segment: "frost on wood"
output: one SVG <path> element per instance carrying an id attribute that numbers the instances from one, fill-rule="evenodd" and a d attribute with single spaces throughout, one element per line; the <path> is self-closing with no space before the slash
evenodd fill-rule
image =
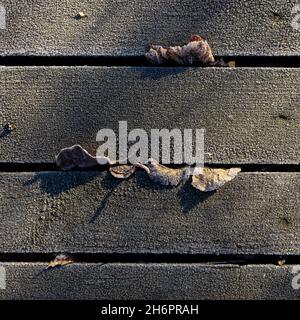
<path id="1" fill-rule="evenodd" d="M 169 47 L 165 48 L 159 45 L 150 45 L 150 49 L 145 55 L 148 60 L 152 63 L 157 65 L 161 65 L 166 64 L 169 62 L 174 62 L 180 65 L 192 65 L 196 63 L 200 63 L 206 66 L 227 66 L 223 61 L 216 61 L 213 55 L 212 50 L 207 41 L 198 35 L 193 35 L 190 40 L 186 45 L 180 46 Z"/>
<path id="2" fill-rule="evenodd" d="M 223 186 L 226 183 L 234 179 L 241 170 L 240 168 L 223 169 L 201 168 L 196 168 L 193 173 L 192 182 L 193 187 L 203 192 L 209 192 L 217 190 Z"/>

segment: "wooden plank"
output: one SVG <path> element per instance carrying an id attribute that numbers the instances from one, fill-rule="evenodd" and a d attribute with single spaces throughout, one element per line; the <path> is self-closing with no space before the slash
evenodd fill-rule
<path id="1" fill-rule="evenodd" d="M 246 3 L 242 0 L 233 1 L 205 0 L 201 1 L 183 0 L 168 1 L 160 0 L 145 1 L 141 0 L 97 0 L 93 1 L 71 0 L 53 0 L 45 6 L 44 1 L 22 0 L 1 0 L 7 11 L 7 30 L 1 30 L 0 43 L 0 55 L 80 55 L 120 56 L 143 55 L 148 43 L 155 42 L 167 45 L 175 45 L 186 41 L 192 33 L 199 33 L 206 36 L 218 55 L 298 55 L 300 51 L 300 32 L 291 28 L 291 23 L 295 15 L 291 12 L 297 1 L 292 0 L 274 0 L 265 4 L 258 0 L 250 0 Z M 79 20 L 74 17 L 82 10 L 88 17 Z"/>
<path id="2" fill-rule="evenodd" d="M 273 265 L 250 265 L 246 266 L 228 265 L 180 264 L 131 264 L 127 263 L 105 264 L 89 264 L 83 263 L 70 265 L 64 268 L 45 271 L 47 265 L 42 263 L 5 263 L 7 289 L 0 291 L 0 299 L 121 299 L 183 299 L 201 300 L 210 299 L 300 299 L 300 291 L 292 289 L 292 266 L 277 267 Z"/>
<path id="3" fill-rule="evenodd" d="M 300 69 L 225 69 L 121 67 L 112 68 L 102 67 L 14 67 L 0 69 L 1 123 L 14 122 L 18 128 L 9 135 L 1 135 L 0 162 L 52 162 L 60 149 L 78 143 L 94 153 L 100 144 L 96 142 L 96 133 L 103 128 L 112 128 L 118 135 L 118 120 L 128 120 L 128 130 L 135 128 L 143 128 L 149 133 L 152 128 L 205 129 L 206 162 L 215 163 L 283 163 L 298 164 L 300 156 L 299 140 L 300 136 L 300 127 L 299 89 Z"/>
<path id="4" fill-rule="evenodd" d="M 201 193 L 189 184 L 173 188 L 163 187 L 150 181 L 143 172 L 139 172 L 126 182 L 112 178 L 109 173 L 87 172 L 40 172 L 36 173 L 0 173 L 0 252 L 15 253 L 63 252 L 110 253 L 171 253 L 194 254 L 254 254 L 295 255 L 299 254 L 300 222 L 299 218 L 300 206 L 300 173 L 242 173 L 234 180 L 214 194 Z"/>

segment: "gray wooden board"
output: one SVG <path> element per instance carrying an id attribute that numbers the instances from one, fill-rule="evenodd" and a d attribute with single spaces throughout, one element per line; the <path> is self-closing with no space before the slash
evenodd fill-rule
<path id="1" fill-rule="evenodd" d="M 214 194 L 201 193 L 188 183 L 174 188 L 163 187 L 150 181 L 145 173 L 139 172 L 129 180 L 121 181 L 111 177 L 110 173 L 86 172 L 40 172 L 36 173 L 0 173 L 0 253 L 50 253 L 54 252 L 113 253 L 172 253 L 195 254 L 258 254 L 299 255 L 300 222 L 299 218 L 300 206 L 299 196 L 300 186 L 300 173 L 243 173 Z"/>
<path id="2" fill-rule="evenodd" d="M 6 290 L 0 290 L 0 299 L 142 299 L 190 299 L 194 300 L 215 299 L 300 299 L 300 290 L 293 290 L 292 283 L 293 279 L 296 275 L 292 275 L 293 267 L 289 266 L 278 267 L 273 265 L 250 265 L 246 266 L 228 265 L 190 264 L 123 264 L 119 263 L 113 264 L 94 264 L 78 263 L 61 268 L 44 271 L 48 264 L 42 263 L 6 263 L 1 265 L 6 268 Z"/>
<path id="3" fill-rule="evenodd" d="M 292 13 L 293 8 L 298 2 L 294 0 L 274 0 L 270 1 L 244 0 L 229 1 L 219 0 L 177 0 L 173 1 L 155 0 L 148 1 L 140 0 L 97 0 L 93 1 L 81 0 L 54 0 L 49 2 L 28 0 L 1 0 L 6 10 L 6 30 L 0 30 L 0 55 L 90 55 L 113 56 L 143 55 L 146 47 L 149 43 L 157 43 L 165 45 L 174 45 L 183 43 L 195 32 L 207 37 L 217 55 L 299 55 L 300 49 L 300 32 L 292 28 L 291 24 L 294 18 L 297 26 L 296 13 Z M 86 18 L 79 20 L 73 18 L 81 11 L 87 14 Z"/>
<path id="4" fill-rule="evenodd" d="M 128 121 L 128 130 L 135 128 L 145 129 L 150 136 L 150 129 L 196 129 L 205 129 L 205 139 L 206 161 L 212 163 L 285 163 L 298 164 L 300 157 L 299 141 L 300 137 L 300 92 L 299 88 L 300 74 L 299 69 L 277 69 L 169 68 L 125 67 L 2 67 L 0 71 L 0 125 L 4 126 L 8 122 L 14 122 L 17 128 L 13 133 L 0 135 L 0 162 L 51 162 L 60 149 L 78 143 L 82 145 L 94 154 L 101 142 L 96 142 L 96 134 L 102 128 L 112 128 L 118 136 L 118 122 L 122 120 Z"/>

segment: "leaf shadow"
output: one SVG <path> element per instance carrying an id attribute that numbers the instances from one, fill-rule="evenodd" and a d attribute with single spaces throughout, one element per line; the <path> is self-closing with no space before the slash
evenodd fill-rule
<path id="1" fill-rule="evenodd" d="M 174 186 L 168 186 L 162 185 L 157 182 L 155 182 L 149 178 L 146 172 L 137 172 L 139 173 L 135 175 L 135 181 L 138 187 L 147 190 L 154 190 L 152 189 L 159 190 L 169 190 L 174 189 Z"/>
<path id="2" fill-rule="evenodd" d="M 104 209 L 105 209 L 110 198 L 116 189 L 116 188 L 124 181 L 119 179 L 113 178 L 111 174 L 107 173 L 101 181 L 100 183 L 102 188 L 107 190 L 107 192 L 104 198 L 102 199 L 100 204 L 98 208 L 97 208 L 89 222 L 90 223 L 95 223 L 98 218 L 102 213 Z"/>
<path id="3" fill-rule="evenodd" d="M 39 172 L 35 174 L 32 178 L 23 183 L 23 186 L 30 186 L 36 183 L 39 183 L 39 188 L 44 192 L 52 196 L 56 196 L 67 191 L 71 189 L 87 183 L 99 176 L 100 172 L 96 171 L 92 171 L 78 174 L 75 172 L 69 171 L 71 172 Z"/>
<path id="4" fill-rule="evenodd" d="M 141 79 L 146 79 L 148 78 L 154 80 L 168 77 L 183 73 L 189 70 L 191 68 L 187 67 L 180 67 L 168 66 L 163 68 L 159 67 L 132 67 L 129 71 L 134 72 L 140 74 Z"/>
<path id="5" fill-rule="evenodd" d="M 180 200 L 181 207 L 184 214 L 189 213 L 190 211 L 201 203 L 203 203 L 206 201 L 216 193 L 216 191 L 208 192 L 201 192 L 192 186 L 191 181 L 186 181 L 181 187 L 178 192 L 177 195 Z"/>
<path id="6" fill-rule="evenodd" d="M 4 128 L 0 131 L 0 138 L 4 138 L 9 136 L 11 133 L 11 132 Z"/>

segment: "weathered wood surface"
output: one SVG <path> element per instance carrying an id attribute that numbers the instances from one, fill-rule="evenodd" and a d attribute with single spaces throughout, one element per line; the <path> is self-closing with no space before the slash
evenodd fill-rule
<path id="1" fill-rule="evenodd" d="M 88 172 L 40 172 L 36 173 L 0 173 L 0 242 L 1 252 L 15 253 L 62 252 L 115 253 L 170 253 L 203 254 L 258 254 L 295 255 L 299 254 L 300 222 L 299 218 L 300 206 L 299 192 L 300 188 L 300 173 L 243 173 L 214 194 L 200 193 L 189 184 L 173 188 L 168 188 L 152 183 L 144 173 L 140 172 L 127 181 L 120 181 L 113 178 L 108 173 Z"/>
<path id="2" fill-rule="evenodd" d="M 96 133 L 103 128 L 112 128 L 118 133 L 118 120 L 128 120 L 128 130 L 135 128 L 143 128 L 149 133 L 152 128 L 166 129 L 205 128 L 206 161 L 213 163 L 299 163 L 300 153 L 299 141 L 300 137 L 300 92 L 299 88 L 300 76 L 299 69 L 225 69 L 121 67 L 112 68 L 102 67 L 15 67 L 0 69 L 0 90 L 1 102 L 0 123 L 14 122 L 18 128 L 10 134 L 1 134 L 0 162 L 51 162 L 60 149 L 78 143 L 94 153 L 100 144 L 96 142 Z"/>
<path id="3" fill-rule="evenodd" d="M 300 32 L 291 27 L 292 19 L 296 16 L 291 12 L 297 2 L 293 0 L 275 0 L 264 2 L 257 0 L 244 1 L 202 0 L 203 1 L 185 0 L 166 1 L 162 0 L 103 0 L 90 1 L 72 0 L 54 0 L 50 2 L 27 0 L 1 0 L 7 11 L 7 30 L 1 30 L 0 39 L 0 55 L 89 55 L 114 56 L 143 55 L 149 42 L 155 42 L 167 45 L 173 45 L 184 42 L 193 33 L 199 33 L 207 37 L 217 55 L 298 55 L 300 51 Z M 81 11 L 87 14 L 86 18 L 78 20 L 74 17 Z"/>
<path id="4" fill-rule="evenodd" d="M 2 265 L 6 268 L 6 290 L 0 290 L 0 299 L 129 299 L 190 299 L 194 300 L 217 299 L 300 299 L 300 291 L 292 289 L 292 280 L 295 275 L 292 274 L 292 266 L 277 267 L 272 265 L 250 265 L 246 266 L 228 265 L 180 264 L 123 264 L 119 263 L 113 264 L 75 264 L 62 268 L 45 271 L 47 264 L 41 263 L 6 263 Z"/>

